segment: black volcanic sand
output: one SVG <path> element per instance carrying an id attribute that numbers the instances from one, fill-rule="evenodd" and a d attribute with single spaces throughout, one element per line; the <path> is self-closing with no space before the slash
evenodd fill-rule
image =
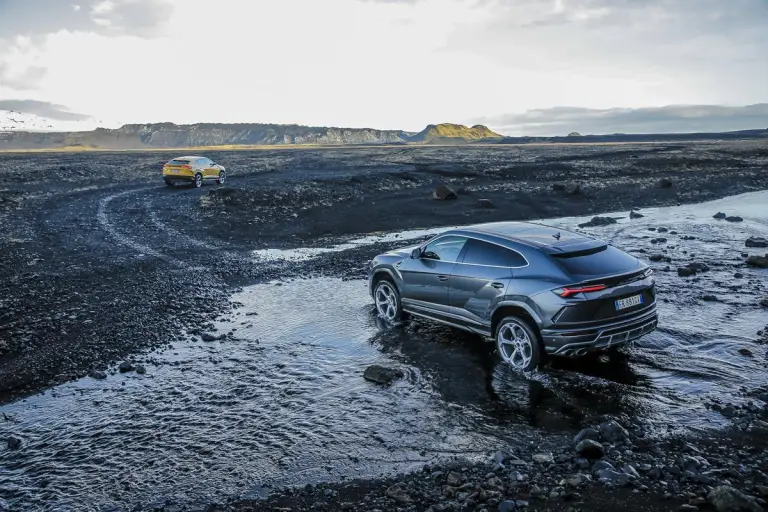
<path id="1" fill-rule="evenodd" d="M 257 248 L 328 247 L 355 234 L 492 221 L 595 214 L 653 206 L 688 204 L 768 188 L 768 147 L 765 142 L 735 142 L 720 144 L 490 147 L 428 147 L 297 149 L 203 153 L 229 168 L 231 180 L 223 187 L 208 185 L 201 190 L 163 185 L 158 168 L 178 153 L 0 153 L 0 341 L 0 401 L 5 403 L 89 374 L 97 378 L 117 371 L 115 365 L 213 328 L 213 321 L 231 314 L 230 294 L 237 287 L 270 279 L 321 276 L 363 277 L 366 263 L 376 252 L 399 244 L 386 244 L 348 251 L 305 263 L 254 264 L 249 252 Z M 671 510 L 684 503 L 709 506 L 699 501 L 716 484 L 729 483 L 755 497 L 768 482 L 758 468 L 765 468 L 764 433 L 759 425 L 765 409 L 738 409 L 743 428 L 707 442 L 689 440 L 644 446 L 642 434 L 632 431 L 610 445 L 622 455 L 614 462 L 643 460 L 646 452 L 662 473 L 650 494 L 634 485 L 615 493 L 585 483 L 570 487 L 561 481 L 576 470 L 570 445 L 555 449 L 555 462 L 525 467 L 526 481 L 509 488 L 510 467 L 467 465 L 459 469 L 462 484 L 445 490 L 447 471 L 435 476 L 439 468 L 404 477 L 410 502 L 400 500 L 402 509 L 425 510 L 429 503 L 447 503 L 448 511 L 459 492 L 492 498 L 476 510 L 502 498 L 523 499 L 535 510 L 565 510 L 570 506 L 585 510 L 612 510 L 617 499 L 628 510 Z M 354 503 L 350 510 L 395 510 L 396 499 L 383 497 L 393 480 L 314 489 L 274 497 L 268 505 L 304 510 L 320 501 L 333 511 L 346 499 Z M 700 479 L 705 463 L 677 459 L 702 453 L 719 473 Z M 457 198 L 443 201 L 431 198 L 437 184 L 451 187 Z M 551 501 L 540 501 L 530 479 L 540 479 Z M 267 504 L 245 502 L 228 506 L 268 511 Z M 434 492 L 448 494 L 435 502 L 423 497 Z M 530 463 L 532 453 L 514 454 Z M 494 471 L 503 476 L 503 483 L 492 480 Z"/>

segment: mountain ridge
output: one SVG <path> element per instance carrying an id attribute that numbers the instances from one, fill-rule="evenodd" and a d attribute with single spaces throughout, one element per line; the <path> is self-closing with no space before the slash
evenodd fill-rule
<path id="1" fill-rule="evenodd" d="M 115 129 L 99 128 L 89 131 L 65 132 L 51 132 L 16 130 L 0 132 L 0 149 L 47 149 L 70 148 L 99 149 L 147 149 L 219 146 L 325 145 L 384 144 L 405 144 L 409 143 L 430 144 L 446 142 L 460 144 L 472 142 L 488 138 L 499 139 L 503 137 L 480 125 L 470 127 L 447 123 L 429 126 L 421 132 L 410 132 L 403 130 L 382 130 L 370 128 L 349 128 L 257 123 L 201 123 L 182 125 L 166 122 L 143 124 L 127 124 Z"/>

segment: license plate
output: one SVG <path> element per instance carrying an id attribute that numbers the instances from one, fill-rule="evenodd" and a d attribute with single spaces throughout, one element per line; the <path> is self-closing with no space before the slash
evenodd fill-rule
<path id="1" fill-rule="evenodd" d="M 177 169 L 172 169 L 173 174 L 174 173 L 178 173 L 180 171 Z"/>
<path id="2" fill-rule="evenodd" d="M 615 300 L 615 306 L 617 311 L 629 308 L 635 306 L 643 304 L 643 295 L 637 295 L 623 299 Z"/>

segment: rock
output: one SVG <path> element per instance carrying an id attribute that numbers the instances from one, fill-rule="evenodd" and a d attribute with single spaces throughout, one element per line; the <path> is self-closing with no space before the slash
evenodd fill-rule
<path id="1" fill-rule="evenodd" d="M 728 486 L 718 486 L 711 490 L 708 495 L 708 499 L 717 512 L 763 512 L 762 508 L 753 498 L 749 497 L 732 487 Z"/>
<path id="2" fill-rule="evenodd" d="M 207 342 L 213 342 L 219 339 L 215 336 L 209 333 L 202 333 L 201 336 L 202 341 Z"/>
<path id="3" fill-rule="evenodd" d="M 699 262 L 693 263 L 692 263 L 686 266 L 690 269 L 697 273 L 700 272 L 706 272 L 710 270 L 710 267 L 704 263 Z"/>
<path id="4" fill-rule="evenodd" d="M 581 193 L 581 185 L 579 184 L 568 184 L 565 189 L 565 193 L 570 196 L 580 195 Z"/>
<path id="5" fill-rule="evenodd" d="M 443 184 L 439 184 L 435 189 L 433 193 L 433 198 L 439 200 L 454 200 L 458 198 L 457 193 L 451 188 Z"/>
<path id="6" fill-rule="evenodd" d="M 668 228 L 663 227 L 659 227 L 657 231 L 660 233 L 667 233 L 669 231 Z"/>
<path id="7" fill-rule="evenodd" d="M 624 473 L 619 473 L 615 471 L 606 469 L 598 471 L 598 478 L 601 483 L 608 483 L 613 485 L 624 486 L 629 485 L 630 481 L 630 476 Z"/>
<path id="8" fill-rule="evenodd" d="M 641 214 L 633 210 L 634 211 L 630 211 L 629 217 L 631 218 L 629 219 L 635 219 L 642 218 L 645 216 Z"/>
<path id="9" fill-rule="evenodd" d="M 602 458 L 604 454 L 604 450 L 603 446 L 599 443 L 591 439 L 583 439 L 576 447 L 576 452 L 582 457 L 589 459 L 598 459 Z"/>
<path id="10" fill-rule="evenodd" d="M 367 367 L 363 375 L 365 379 L 379 384 L 388 385 L 398 379 L 404 377 L 404 374 L 401 370 L 383 367 L 378 365 L 374 365 Z"/>
<path id="11" fill-rule="evenodd" d="M 574 438 L 574 444 L 578 445 L 581 441 L 586 440 L 592 440 L 596 441 L 599 440 L 600 436 L 599 432 L 593 428 L 585 428 L 578 433 Z"/>
<path id="12" fill-rule="evenodd" d="M 725 219 L 727 216 L 725 213 L 719 212 L 712 217 L 719 220 Z"/>
<path id="13" fill-rule="evenodd" d="M 410 504 L 412 498 L 406 493 L 407 489 L 404 483 L 398 483 L 389 487 L 386 491 L 386 496 L 394 500 L 399 504 L 404 505 Z"/>
<path id="14" fill-rule="evenodd" d="M 756 267 L 757 268 L 768 269 L 768 255 L 766 256 L 750 256 L 746 262 L 748 266 Z"/>
<path id="15" fill-rule="evenodd" d="M 488 199 L 479 199 L 477 205 L 479 208 L 484 209 L 492 209 L 496 208 L 492 201 Z"/>
<path id="16" fill-rule="evenodd" d="M 552 190 L 560 192 L 561 191 L 565 191 L 566 187 L 567 186 L 563 183 L 555 183 L 553 184 L 552 185 Z"/>
<path id="17" fill-rule="evenodd" d="M 633 466 L 629 464 L 625 464 L 622 468 L 623 473 L 628 475 L 633 478 L 637 479 L 641 478 L 639 474 Z"/>
<path id="18" fill-rule="evenodd" d="M 107 379 L 107 375 L 105 372 L 101 371 L 93 371 L 89 373 L 89 377 L 96 380 L 103 380 Z"/>
<path id="19" fill-rule="evenodd" d="M 610 443 L 614 443 L 625 440 L 629 437 L 629 433 L 620 425 L 615 421 L 609 421 L 604 423 L 600 424 L 599 429 L 602 439 Z"/>
<path id="20" fill-rule="evenodd" d="M 749 349 L 745 348 L 740 348 L 738 351 L 739 354 L 746 357 L 753 357 L 753 354 Z"/>
<path id="21" fill-rule="evenodd" d="M 141 375 L 146 374 L 146 370 L 144 366 L 140 365 L 139 364 L 136 368 L 136 373 Z"/>
<path id="22" fill-rule="evenodd" d="M 533 457 L 534 462 L 542 464 L 550 464 L 554 463 L 554 457 L 552 453 L 540 453 L 538 454 L 534 454 Z"/>
<path id="23" fill-rule="evenodd" d="M 589 222 L 577 225 L 581 228 L 588 227 L 597 227 L 609 225 L 616 224 L 616 220 L 610 217 L 603 217 L 597 216 L 592 218 Z"/>
<path id="24" fill-rule="evenodd" d="M 664 256 L 660 254 L 656 254 L 649 256 L 649 260 L 653 262 L 660 262 L 664 260 Z"/>
<path id="25" fill-rule="evenodd" d="M 766 299 L 762 299 L 759 303 L 760 306 L 764 308 L 768 308 L 768 298 L 764 298 Z"/>
<path id="26" fill-rule="evenodd" d="M 677 510 L 680 512 L 696 512 L 700 509 L 696 506 L 688 504 L 684 504 L 679 506 Z"/>
<path id="27" fill-rule="evenodd" d="M 768 239 L 760 237 L 751 237 L 745 241 L 746 247 L 755 248 L 768 248 Z"/>
<path id="28" fill-rule="evenodd" d="M 512 458 L 511 454 L 508 453 L 502 450 L 498 450 L 500 451 L 495 452 L 492 458 L 493 461 L 498 464 L 504 464 L 504 463 Z"/>
<path id="29" fill-rule="evenodd" d="M 515 501 L 507 500 L 501 502 L 498 507 L 498 511 L 501 512 L 509 512 L 517 510 L 517 505 Z"/>
<path id="30" fill-rule="evenodd" d="M 20 449 L 23 443 L 22 439 L 14 435 L 10 435 L 7 439 L 7 446 L 9 450 L 16 450 Z"/>
<path id="31" fill-rule="evenodd" d="M 673 182 L 669 179 L 667 178 L 663 178 L 657 182 L 656 185 L 659 188 L 670 188 L 673 186 Z"/>
<path id="32" fill-rule="evenodd" d="M 122 373 L 126 373 L 134 370 L 134 366 L 129 362 L 127 361 L 122 363 L 121 363 L 118 368 L 121 374 Z"/>
<path id="33" fill-rule="evenodd" d="M 461 474 L 455 471 L 450 471 L 446 477 L 446 484 L 453 487 L 459 487 L 462 483 L 463 479 Z"/>
<path id="34" fill-rule="evenodd" d="M 609 470 L 614 471 L 615 469 L 613 465 L 609 462 L 604 460 L 603 460 L 596 462 L 592 467 L 592 469 L 593 473 L 597 473 L 602 470 Z"/>
<path id="35" fill-rule="evenodd" d="M 743 222 L 744 219 L 742 217 L 738 216 L 729 216 L 725 218 L 726 221 L 731 222 Z"/>
<path id="36" fill-rule="evenodd" d="M 701 300 L 709 302 L 717 302 L 718 300 L 718 298 L 716 296 L 712 295 L 705 295 L 701 297 Z"/>

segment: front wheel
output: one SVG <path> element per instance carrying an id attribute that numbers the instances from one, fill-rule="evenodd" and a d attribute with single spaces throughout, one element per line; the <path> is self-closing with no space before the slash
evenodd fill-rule
<path id="1" fill-rule="evenodd" d="M 224 183 L 226 179 L 226 175 L 225 171 L 220 171 L 217 181 L 218 184 L 220 185 L 224 184 Z"/>
<path id="2" fill-rule="evenodd" d="M 378 316 L 390 322 L 396 322 L 401 320 L 403 312 L 399 294 L 394 284 L 386 278 L 377 283 L 374 292 L 375 305 Z"/>
<path id="3" fill-rule="evenodd" d="M 203 179 L 202 174 L 199 173 L 195 175 L 194 179 L 193 184 L 195 188 L 201 188 L 203 184 Z"/>
<path id="4" fill-rule="evenodd" d="M 543 360 L 542 348 L 538 336 L 532 327 L 526 321 L 516 317 L 511 316 L 503 319 L 500 323 L 496 333 L 496 343 L 499 354 L 503 360 L 517 370 L 527 371 L 532 370 L 539 366 Z"/>

